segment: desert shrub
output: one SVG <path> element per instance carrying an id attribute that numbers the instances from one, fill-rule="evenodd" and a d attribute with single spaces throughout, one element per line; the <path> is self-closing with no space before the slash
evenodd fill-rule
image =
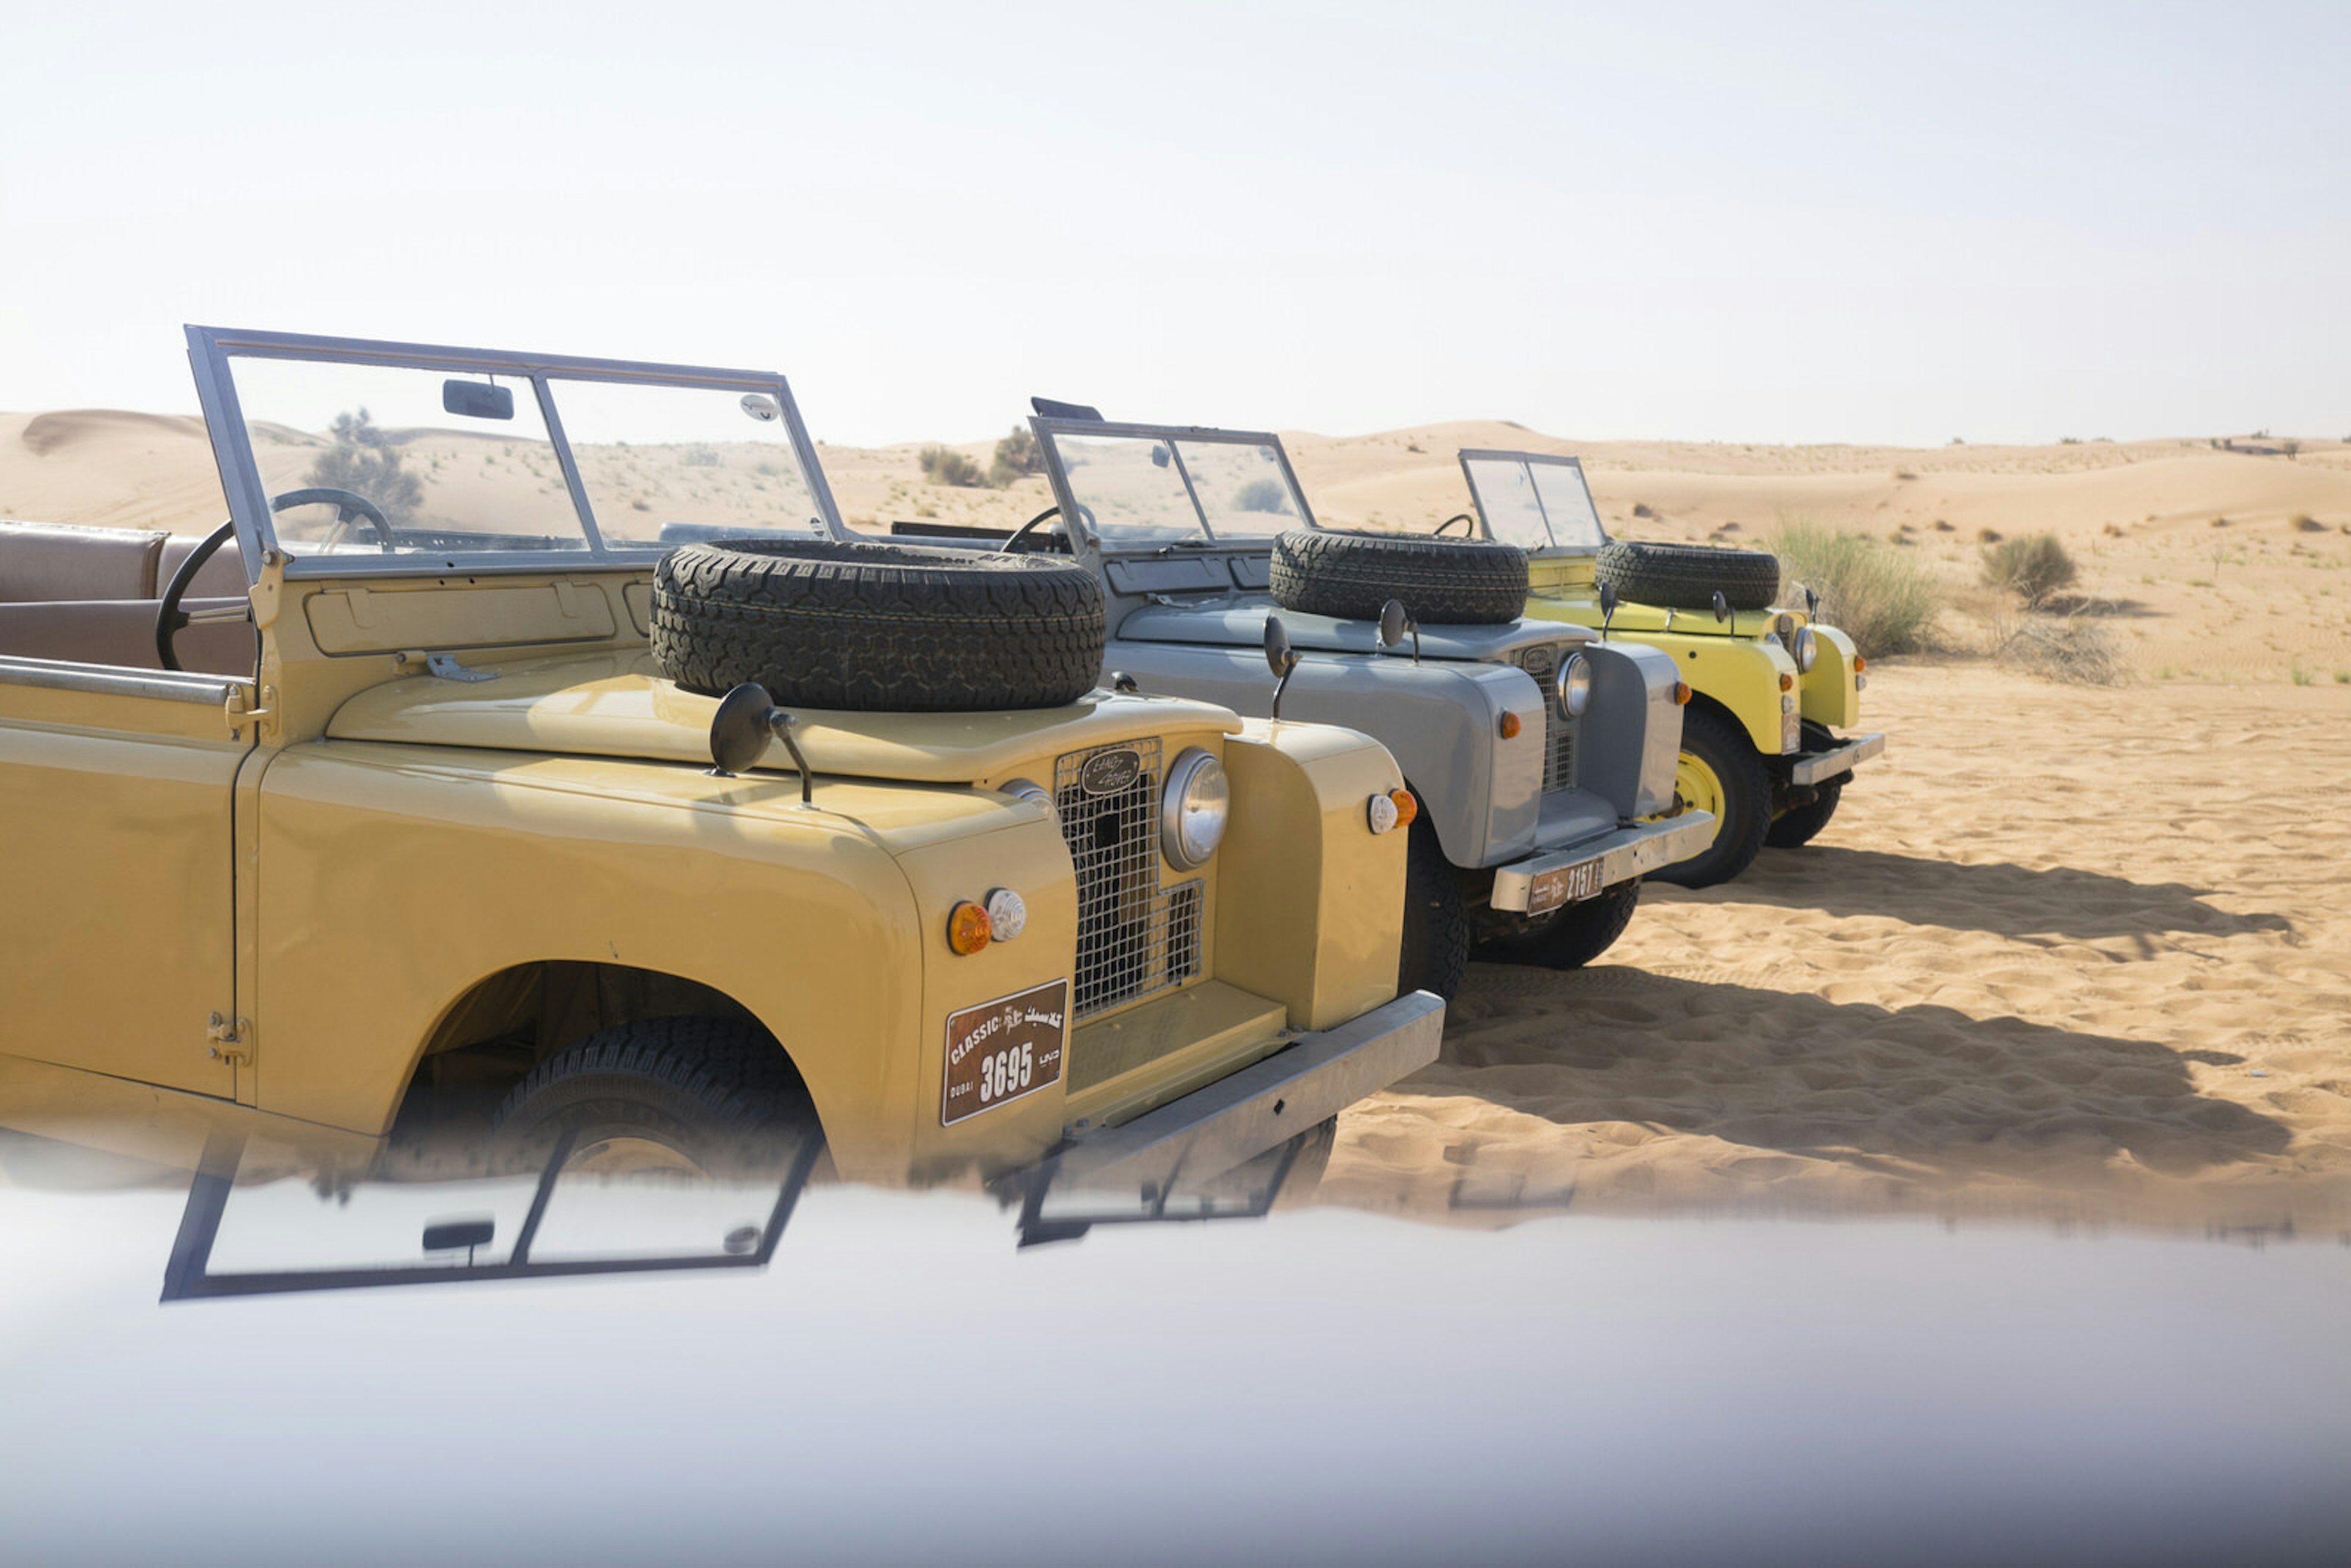
<path id="1" fill-rule="evenodd" d="M 308 477 L 308 486 L 350 490 L 374 501 L 391 523 L 398 527 L 413 519 L 424 497 L 421 479 L 404 469 L 402 453 L 373 422 L 366 408 L 337 414 L 331 427 L 334 444 L 313 464 Z"/>
<path id="2" fill-rule="evenodd" d="M 1982 553 L 1982 580 L 1987 585 L 2016 593 L 2030 607 L 2038 608 L 2054 593 L 2076 584 L 2079 575 L 2077 565 L 2056 535 L 2045 532 L 2004 541 L 1986 548 Z"/>
<path id="3" fill-rule="evenodd" d="M 1993 618 L 1991 652 L 1996 660 L 2043 677 L 2070 684 L 2107 686 L 2124 685 L 2130 679 L 2130 666 L 2111 632 L 2097 621 L 2074 617 L 2015 616 L 2007 613 Z"/>
<path id="4" fill-rule="evenodd" d="M 721 463 L 719 455 L 714 449 L 705 445 L 697 445 L 685 448 L 678 456 L 681 465 L 701 467 L 718 467 Z"/>
<path id="5" fill-rule="evenodd" d="M 1646 503 L 1635 502 L 1632 508 L 1632 516 L 1640 518 L 1653 518 L 1656 514 Z"/>
<path id="6" fill-rule="evenodd" d="M 1288 495 L 1284 486 L 1278 481 L 1269 478 L 1258 478 L 1244 484 L 1235 494 L 1232 504 L 1237 510 L 1243 512 L 1279 515 L 1288 511 Z"/>
<path id="7" fill-rule="evenodd" d="M 987 474 L 977 462 L 958 452 L 942 445 L 932 445 L 922 448 L 918 455 L 920 468 L 926 480 L 934 484 L 957 487 L 981 487 L 987 484 Z"/>
<path id="8" fill-rule="evenodd" d="M 1821 594 L 1820 619 L 1850 633 L 1865 657 L 1912 652 L 1921 647 L 1939 606 L 1939 592 L 1928 570 L 1881 541 L 1807 520 L 1785 520 L 1769 542 L 1782 562 L 1783 600 L 1793 597 L 1800 583 Z"/>
<path id="9" fill-rule="evenodd" d="M 2292 521 L 2292 525 L 2295 530 L 2304 533 L 2321 533 L 2326 531 L 2326 525 L 2305 514 L 2295 517 Z"/>
<path id="10" fill-rule="evenodd" d="M 990 483 L 998 487 L 1007 486 L 1022 477 L 1042 473 L 1044 466 L 1040 447 L 1032 432 L 1023 426 L 1015 426 L 1007 436 L 998 441 L 995 448 L 987 476 Z"/>
<path id="11" fill-rule="evenodd" d="M 2005 538 L 2000 531 L 1988 527 L 1979 528 L 1977 538 L 1980 544 L 1991 545 L 2000 543 Z"/>

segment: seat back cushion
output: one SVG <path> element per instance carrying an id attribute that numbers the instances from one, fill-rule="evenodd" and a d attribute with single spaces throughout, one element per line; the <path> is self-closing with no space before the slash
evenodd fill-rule
<path id="1" fill-rule="evenodd" d="M 149 599 L 156 593 L 159 559 L 166 536 L 160 532 L 0 520 L 0 602 L 77 601 Z"/>

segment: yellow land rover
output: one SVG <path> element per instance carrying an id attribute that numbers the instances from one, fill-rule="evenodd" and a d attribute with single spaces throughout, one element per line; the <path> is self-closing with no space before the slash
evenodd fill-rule
<path id="1" fill-rule="evenodd" d="M 1463 450 L 1458 455 L 1475 510 L 1447 520 L 1524 549 L 1531 567 L 1527 617 L 1607 629 L 1613 637 L 1667 653 L 1694 695 L 1685 711 L 1675 790 L 1679 804 L 1708 812 L 1712 834 L 1701 851 L 1650 873 L 1653 879 L 1701 888 L 1728 881 L 1748 869 L 1763 847 L 1801 848 L 1825 828 L 1855 768 L 1884 750 L 1884 734 L 1838 735 L 1857 723 L 1865 664 L 1847 633 L 1817 622 L 1810 600 L 1803 608 L 1782 607 L 1780 562 L 1768 552 L 1611 540 L 1603 527 L 1577 457 L 1512 450 Z"/>
<path id="2" fill-rule="evenodd" d="M 1102 609 L 1091 576 L 1065 561 L 843 541 L 817 454 L 780 375 L 190 328 L 187 342 L 230 517 L 207 538 L 0 522 L 0 819 L 9 896 L 0 905 L 0 1053 L 373 1137 L 421 1096 L 486 1096 L 486 1139 L 814 1117 L 842 1176 L 917 1183 L 1052 1160 L 1128 1194 L 1242 1166 L 1436 1056 L 1442 1002 L 1395 991 L 1409 798 L 1389 754 L 1355 732 L 1099 689 Z"/>

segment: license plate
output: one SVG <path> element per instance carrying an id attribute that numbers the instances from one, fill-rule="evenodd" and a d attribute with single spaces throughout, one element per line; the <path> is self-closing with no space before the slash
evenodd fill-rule
<path id="1" fill-rule="evenodd" d="M 1564 904 L 1597 896 L 1603 890 L 1603 861 L 1596 859 L 1541 873 L 1531 879 L 1528 914 L 1540 915 Z"/>
<path id="2" fill-rule="evenodd" d="M 1062 979 L 953 1013 L 947 1020 L 941 1124 L 949 1124 L 1061 1082 L 1066 1051 L 1069 980 Z"/>

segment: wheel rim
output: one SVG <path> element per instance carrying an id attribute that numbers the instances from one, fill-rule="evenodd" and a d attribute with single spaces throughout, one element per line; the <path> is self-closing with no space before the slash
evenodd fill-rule
<path id="1" fill-rule="evenodd" d="M 1725 810 L 1725 791 L 1716 772 L 1704 759 L 1692 752 L 1685 750 L 1678 754 L 1676 773 L 1676 795 L 1678 807 L 1687 810 L 1703 810 L 1713 816 L 1715 827 L 1708 841 L 1709 847 L 1719 831 Z"/>

